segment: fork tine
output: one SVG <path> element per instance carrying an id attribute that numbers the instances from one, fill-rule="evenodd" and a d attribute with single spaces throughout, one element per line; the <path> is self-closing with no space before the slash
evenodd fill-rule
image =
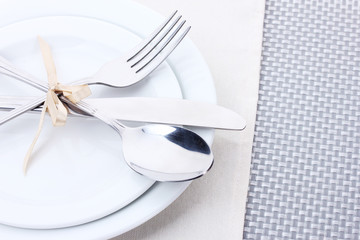
<path id="1" fill-rule="evenodd" d="M 162 37 L 158 40 L 157 41 L 151 49 L 146 53 L 138 60 L 133 64 L 132 63 L 131 68 L 135 66 L 144 59 L 159 45 L 169 33 L 174 27 L 178 22 L 182 16 L 178 16 L 168 29 L 165 32 Z M 131 59 L 127 61 L 129 62 Z"/>
<path id="2" fill-rule="evenodd" d="M 155 55 L 145 64 L 137 70 L 135 71 L 140 75 L 137 77 L 143 78 L 145 77 L 155 70 L 171 53 L 178 45 L 184 38 L 190 30 L 191 26 L 187 27 L 181 35 L 167 47 L 165 51 L 163 51 L 165 48 L 174 37 L 178 33 L 180 29 L 185 23 L 185 21 L 174 31 L 173 35 Z"/>
<path id="3" fill-rule="evenodd" d="M 165 27 L 166 27 L 173 17 L 177 14 L 178 10 L 175 10 L 159 27 L 140 43 L 133 49 L 129 55 L 131 55 L 127 61 L 129 61 L 133 59 L 135 57 L 143 50 L 158 36 L 160 32 L 162 32 Z"/>

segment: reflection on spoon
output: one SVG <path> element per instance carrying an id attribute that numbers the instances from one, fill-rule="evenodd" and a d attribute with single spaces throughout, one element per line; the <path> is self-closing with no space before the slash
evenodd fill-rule
<path id="1" fill-rule="evenodd" d="M 137 172 L 155 180 L 162 181 L 185 181 L 200 177 L 210 169 L 213 163 L 213 155 L 208 145 L 202 138 L 192 131 L 183 128 L 164 125 L 147 125 L 142 127 L 134 128 L 127 127 L 105 113 L 105 114 L 83 101 L 81 101 L 76 104 L 72 103 L 65 96 L 60 96 L 62 101 L 91 115 L 103 121 L 113 128 L 122 136 L 124 157 L 129 166 Z M 48 84 L 23 74 L 15 68 L 13 68 L 12 76 L 16 79 L 24 82 L 46 92 Z"/>
<path id="2" fill-rule="evenodd" d="M 178 181 L 191 180 L 199 177 L 205 174 L 211 167 L 213 163 L 213 155 L 207 143 L 198 135 L 193 132 L 183 128 L 165 125 L 155 125 L 151 124 L 137 128 L 127 129 L 123 134 L 123 149 L 125 160 L 132 169 L 139 173 L 160 181 Z"/>
<path id="3" fill-rule="evenodd" d="M 202 176 L 210 169 L 213 163 L 213 155 L 209 146 L 200 136 L 193 132 L 184 128 L 173 126 L 156 124 L 152 124 L 134 128 L 126 127 L 118 121 L 104 114 L 99 110 L 82 101 L 75 105 L 62 96 L 63 101 L 86 112 L 91 115 L 98 118 L 106 123 L 118 132 L 122 136 L 124 158 L 128 165 L 135 171 L 154 180 L 161 181 L 188 181 Z"/>

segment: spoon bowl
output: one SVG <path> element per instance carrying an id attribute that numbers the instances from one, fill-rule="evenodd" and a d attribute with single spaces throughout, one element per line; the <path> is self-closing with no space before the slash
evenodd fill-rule
<path id="1" fill-rule="evenodd" d="M 135 128 L 127 128 L 122 132 L 123 146 L 123 151 L 126 163 L 135 171 L 158 181 L 182 181 L 195 179 L 203 175 L 210 169 L 213 164 L 213 155 L 209 146 L 200 136 L 193 132 L 184 128 L 166 125 L 151 124 Z"/>
<path id="2" fill-rule="evenodd" d="M 211 167 L 213 163 L 213 156 L 209 146 L 200 136 L 193 132 L 184 128 L 165 125 L 147 125 L 136 128 L 131 128 L 124 125 L 113 117 L 107 112 L 102 111 L 83 101 L 74 104 L 67 98 L 60 94 L 60 99 L 65 103 L 72 108 L 78 109 L 101 120 L 110 126 L 122 136 L 124 156 L 128 165 L 137 172 L 154 180 L 161 181 L 188 181 L 199 177 L 206 173 Z M 47 91 L 48 84 L 28 76 L 12 66 L 12 76 L 16 79 L 37 87 L 42 90 Z M 36 106 L 40 105 L 46 98 L 42 97 L 36 101 Z M 28 104 L 19 108 L 19 111 L 27 110 Z"/>
<path id="3" fill-rule="evenodd" d="M 135 171 L 156 181 L 188 181 L 202 176 L 210 169 L 214 161 L 212 152 L 205 140 L 195 133 L 187 129 L 181 127 L 159 124 L 151 124 L 133 128 L 124 125 L 109 114 L 82 101 L 75 104 L 71 102 L 63 96 L 61 96 L 62 101 L 103 121 L 119 133 L 122 138 L 123 152 L 126 163 Z"/>

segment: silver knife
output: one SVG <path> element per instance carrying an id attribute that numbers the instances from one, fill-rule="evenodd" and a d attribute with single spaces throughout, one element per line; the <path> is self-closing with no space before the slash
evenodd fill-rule
<path id="1" fill-rule="evenodd" d="M 243 130 L 246 126 L 246 121 L 240 115 L 233 111 L 218 105 L 204 102 L 181 99 L 165 98 L 128 97 L 124 98 L 89 98 L 84 100 L 93 106 L 102 109 L 108 113 L 113 117 L 120 120 L 140 122 L 157 123 L 192 126 L 229 130 Z M 0 96 L 0 110 L 10 110 L 26 103 L 35 98 L 32 97 L 18 97 Z M 76 109 L 71 109 L 70 115 L 85 116 L 80 112 Z M 39 108 L 32 110 L 39 111 Z"/>

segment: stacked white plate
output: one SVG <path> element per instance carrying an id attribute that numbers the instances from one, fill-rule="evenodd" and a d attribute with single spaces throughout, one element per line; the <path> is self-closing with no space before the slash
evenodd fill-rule
<path id="1" fill-rule="evenodd" d="M 36 131 L 39 115 L 26 114 L 0 127 L 0 239 L 87 239 L 110 238 L 125 232 L 141 224 L 157 214 L 173 202 L 187 187 L 190 183 L 156 183 L 132 171 L 122 159 L 120 137 L 109 127 L 97 120 L 71 118 L 65 127 L 54 128 L 47 122 L 39 140 L 26 176 L 22 172 L 22 163 L 24 155 Z M 52 48 L 60 82 L 66 83 L 94 74 L 102 64 L 115 58 L 135 46 L 141 39 L 149 34 L 163 21 L 164 17 L 146 8 L 131 1 L 59 1 L 54 3 L 43 0 L 31 1 L 4 1 L 0 10 L 0 55 L 10 60 L 19 67 L 40 78 L 47 80 L 36 38 L 38 35 L 44 38 Z M 164 64 L 141 83 L 122 89 L 116 89 L 105 87 L 92 87 L 93 93 L 92 97 L 108 97 L 139 96 L 184 98 L 215 103 L 215 92 L 210 72 L 198 51 L 188 38 L 181 43 Z M 0 76 L 0 95 L 40 96 L 41 92 L 5 76 Z M 213 134 L 212 130 L 192 128 L 211 144 Z M 194 26 L 192 31 L 202 31 Z"/>

